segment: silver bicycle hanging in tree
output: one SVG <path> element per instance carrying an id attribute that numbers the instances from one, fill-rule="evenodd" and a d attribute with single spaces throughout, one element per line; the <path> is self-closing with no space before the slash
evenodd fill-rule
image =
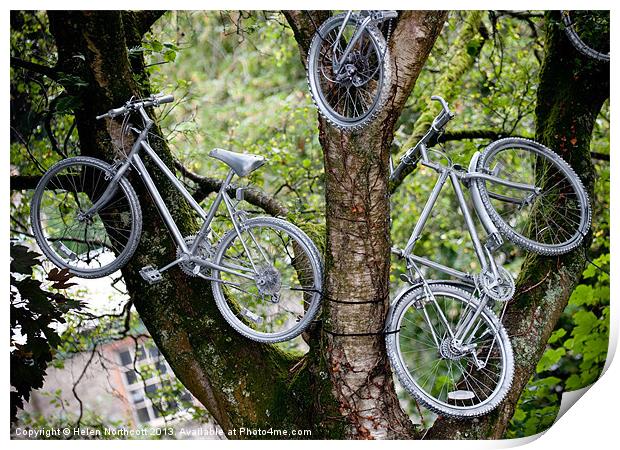
<path id="1" fill-rule="evenodd" d="M 394 253 L 405 260 L 407 271 L 402 277 L 410 286 L 399 294 L 391 307 L 386 324 L 386 347 L 394 372 L 406 390 L 422 404 L 441 415 L 462 418 L 476 417 L 487 413 L 499 405 L 511 386 L 514 369 L 513 352 L 509 338 L 501 321 L 507 303 L 515 293 L 515 282 L 510 273 L 495 261 L 493 254 L 503 243 L 503 237 L 530 251 L 545 255 L 560 255 L 578 247 L 590 226 L 591 214 L 588 197 L 582 183 L 571 167 L 559 156 L 539 143 L 521 138 L 505 138 L 492 143 L 481 153 L 476 151 L 467 168 L 454 163 L 444 150 L 430 148 L 453 115 L 445 101 L 440 97 L 431 97 L 442 104 L 442 111 L 434 120 L 426 135 L 403 157 L 391 176 L 392 180 L 400 180 L 407 166 L 419 163 L 437 172 L 438 179 L 404 249 L 392 248 Z M 414 254 L 415 246 L 443 187 L 450 180 L 479 264 L 479 273 L 466 273 Z M 483 243 L 479 237 L 473 215 L 464 195 L 463 186 L 469 190 L 473 207 L 488 238 Z M 422 265 L 448 275 L 448 280 L 427 280 L 422 270 Z M 499 319 L 492 308 L 495 302 L 503 302 L 503 310 Z"/>
<path id="2" fill-rule="evenodd" d="M 161 281 L 163 273 L 176 265 L 187 275 L 210 281 L 217 306 L 229 324 L 245 337 L 261 342 L 272 343 L 291 339 L 304 331 L 318 313 L 321 299 L 322 264 L 318 249 L 307 235 L 293 224 L 274 217 L 250 217 L 237 206 L 243 198 L 243 189 L 231 190 L 231 181 L 234 175 L 245 177 L 265 163 L 264 157 L 215 149 L 209 155 L 228 165 L 230 169 L 209 210 L 205 211 L 150 146 L 148 139 L 149 130 L 154 124 L 144 109 L 173 101 L 173 96 L 154 95 L 145 99 L 131 100 L 124 105 L 98 117 L 111 119 L 123 115 L 123 137 L 133 131 L 136 137 L 130 151 L 114 164 L 83 156 L 70 158 L 57 163 L 44 174 L 35 191 L 31 206 L 31 221 L 35 237 L 42 251 L 55 264 L 82 278 L 95 278 L 109 275 L 124 266 L 132 256 L 139 242 L 142 226 L 142 215 L 139 200 L 126 176 L 131 166 L 142 179 L 177 246 L 177 259 L 160 268 L 145 266 L 139 273 L 150 285 Z M 141 149 L 147 154 L 202 220 L 202 226 L 195 236 L 183 236 L 139 155 Z M 222 203 L 233 227 L 216 244 L 211 240 L 216 234 L 210 225 Z M 142 119 L 143 129 L 133 127 L 127 120 L 133 112 Z"/>
<path id="3" fill-rule="evenodd" d="M 389 60 L 388 45 L 379 25 L 388 21 L 386 35 L 389 40 L 392 25 L 391 20 L 397 17 L 397 11 L 384 11 L 372 10 L 356 12 L 350 11 L 329 18 L 317 30 L 310 45 L 307 61 L 307 77 L 312 98 L 322 116 L 335 126 L 342 129 L 355 130 L 363 128 L 378 115 L 385 103 L 392 75 Z"/>

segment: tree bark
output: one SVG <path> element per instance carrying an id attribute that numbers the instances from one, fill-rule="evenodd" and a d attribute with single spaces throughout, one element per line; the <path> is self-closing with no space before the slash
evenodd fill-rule
<path id="1" fill-rule="evenodd" d="M 400 407 L 394 389 L 382 332 L 389 303 L 390 244 L 388 178 L 389 172 L 389 148 L 393 138 L 394 126 L 436 39 L 442 28 L 446 12 L 407 11 L 400 14 L 390 45 L 391 62 L 395 74 L 387 104 L 376 120 L 360 132 L 350 133 L 338 131 L 319 117 L 319 138 L 324 151 L 325 173 L 327 242 L 325 260 L 325 291 L 327 300 L 323 307 L 323 324 L 320 345 L 312 350 L 318 352 L 331 381 L 333 395 L 337 402 L 338 412 L 336 420 L 343 422 L 342 437 L 359 439 L 368 438 L 406 438 L 414 435 L 411 423 Z M 287 17 L 295 33 L 304 62 L 310 40 L 307 33 L 315 33 L 304 16 L 288 12 Z"/>
<path id="2" fill-rule="evenodd" d="M 512 341 L 515 357 L 515 375 L 512 387 L 505 401 L 492 413 L 472 423 L 439 419 L 429 434 L 430 439 L 497 439 L 502 437 L 511 419 L 520 395 L 533 373 L 546 347 L 547 342 L 573 290 L 579 282 L 587 261 L 585 253 L 591 241 L 589 234 L 581 246 L 571 253 L 557 257 L 541 257 L 529 253 L 524 263 L 517 283 L 517 293 L 509 305 L 504 322 Z M 555 151 L 569 163 L 580 177 L 590 194 L 593 190 L 595 174 L 590 155 L 590 145 L 594 123 L 604 102 L 609 96 L 609 65 L 582 56 L 572 47 L 559 24 L 561 20 L 557 11 L 546 14 L 546 38 L 544 59 L 539 78 L 536 112 L 536 137 L 538 141 Z"/>

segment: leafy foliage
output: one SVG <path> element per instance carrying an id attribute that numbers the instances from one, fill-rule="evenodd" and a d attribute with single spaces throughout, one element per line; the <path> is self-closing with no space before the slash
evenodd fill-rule
<path id="1" fill-rule="evenodd" d="M 83 304 L 44 287 L 42 282 L 34 278 L 33 271 L 39 264 L 38 259 L 40 255 L 19 244 L 11 243 L 11 287 L 10 291 L 11 348 L 10 360 L 11 364 L 10 378 L 11 382 L 11 413 L 12 421 L 16 420 L 17 409 L 22 408 L 24 402 L 29 400 L 31 390 L 42 387 L 47 366 L 53 359 L 55 350 L 61 343 L 61 337 L 55 327 L 58 323 L 63 323 L 65 314 L 82 308 Z M 52 282 L 51 289 L 65 289 L 73 284 L 67 282 L 71 277 L 67 271 L 56 270 L 47 277 Z"/>

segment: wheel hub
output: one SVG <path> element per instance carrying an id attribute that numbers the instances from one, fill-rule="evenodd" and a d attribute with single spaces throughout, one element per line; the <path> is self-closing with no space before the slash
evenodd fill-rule
<path id="1" fill-rule="evenodd" d="M 258 268 L 255 280 L 258 289 L 261 294 L 270 295 L 272 296 L 272 301 L 276 302 L 280 300 L 278 294 L 281 288 L 281 276 L 278 270 L 271 266 L 266 266 Z"/>
<path id="2" fill-rule="evenodd" d="M 336 80 L 341 83 L 347 83 L 356 87 L 360 87 L 368 82 L 368 80 L 359 74 L 368 70 L 368 63 L 367 58 L 358 51 L 351 51 L 347 57 L 346 61 L 337 75 Z"/>
<path id="3" fill-rule="evenodd" d="M 447 337 L 441 342 L 439 350 L 440 355 L 443 359 L 456 360 L 460 359 L 465 353 L 465 350 L 458 346 L 454 339 Z"/>
<path id="4" fill-rule="evenodd" d="M 93 220 L 91 216 L 81 211 L 77 214 L 77 219 L 80 223 L 84 223 L 85 222 L 91 224 L 93 223 Z"/>

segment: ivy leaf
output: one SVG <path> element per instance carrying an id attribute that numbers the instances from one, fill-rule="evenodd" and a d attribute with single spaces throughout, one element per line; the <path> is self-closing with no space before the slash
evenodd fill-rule
<path id="1" fill-rule="evenodd" d="M 548 341 L 549 345 L 554 343 L 563 337 L 567 334 L 566 330 L 562 328 L 559 329 L 553 332 Z"/>
<path id="2" fill-rule="evenodd" d="M 550 349 L 546 350 L 541 359 L 538 363 L 536 368 L 536 372 L 539 373 L 549 370 L 560 360 L 560 358 L 566 354 L 566 348 L 561 347 L 557 349 Z"/>

